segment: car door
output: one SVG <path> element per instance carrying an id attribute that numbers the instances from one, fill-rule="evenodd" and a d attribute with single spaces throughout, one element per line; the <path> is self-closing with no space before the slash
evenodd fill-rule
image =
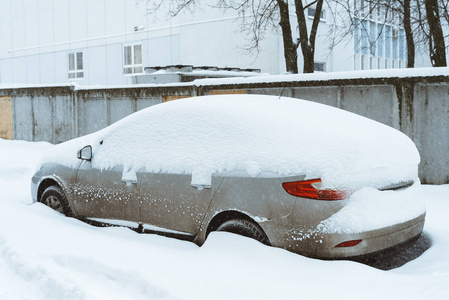
<path id="1" fill-rule="evenodd" d="M 167 174 L 155 173 L 144 173 L 141 179 L 141 222 L 145 224 L 150 224 L 161 228 L 174 230 L 191 235 L 195 235 L 198 231 L 202 221 L 212 199 L 222 180 L 222 177 L 213 177 L 212 182 L 210 187 L 195 187 L 191 185 L 192 175 Z"/>
<path id="2" fill-rule="evenodd" d="M 138 175 L 136 173 L 123 175 L 123 166 L 116 166 L 109 170 L 103 170 L 92 168 L 92 161 L 83 160 L 76 174 L 76 182 L 74 190 L 75 196 L 74 207 L 77 214 L 83 217 L 106 219 L 123 220 L 139 222 L 139 187 L 137 179 Z"/>

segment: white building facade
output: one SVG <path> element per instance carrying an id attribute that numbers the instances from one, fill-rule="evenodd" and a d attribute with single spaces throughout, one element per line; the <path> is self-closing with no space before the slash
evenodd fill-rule
<path id="1" fill-rule="evenodd" d="M 390 23 L 385 23 L 385 11 L 382 11 L 379 6 L 375 9 L 368 5 L 357 11 L 357 15 L 354 19 L 354 25 L 356 28 L 354 31 L 354 68 L 362 70 L 367 69 L 374 69 L 405 68 L 407 64 L 407 48 L 404 29 L 400 25 L 399 20 L 399 16 L 395 16 L 392 12 L 388 12 L 387 20 L 394 20 Z"/>
<path id="2" fill-rule="evenodd" d="M 252 68 L 261 69 L 263 73 L 278 74 L 285 73 L 282 38 L 279 32 L 271 31 L 266 34 L 258 55 L 251 55 L 243 49 L 248 45 L 249 37 L 240 31 L 241 18 L 236 13 L 212 8 L 206 5 L 203 9 L 198 8 L 194 14 L 182 13 L 171 19 L 163 10 L 155 14 L 147 14 L 146 2 L 131 0 L 0 0 L 0 37 L 0 83 L 48 84 L 74 82 L 84 85 L 110 85 L 131 84 L 133 75 L 143 73 L 145 67 L 173 65 L 183 65 Z M 352 37 L 330 50 L 329 33 L 334 23 L 330 10 L 325 8 L 321 17 L 316 44 L 315 59 L 315 70 L 327 72 L 365 69 L 405 67 L 406 60 L 403 33 L 388 27 L 375 42 L 375 46 L 368 47 L 381 25 L 375 20 L 364 20 Z M 298 60 L 299 70 L 302 70 L 302 57 L 299 49 Z M 296 17 L 291 15 L 292 29 L 296 28 L 294 21 Z M 305 15 L 314 14 L 312 6 Z M 310 15 L 308 21 L 310 27 L 312 19 Z"/>

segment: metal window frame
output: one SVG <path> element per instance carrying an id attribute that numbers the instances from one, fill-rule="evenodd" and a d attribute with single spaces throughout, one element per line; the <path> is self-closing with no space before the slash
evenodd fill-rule
<path id="1" fill-rule="evenodd" d="M 67 53 L 67 57 L 68 59 L 67 63 L 68 77 L 69 80 L 79 80 L 84 79 L 85 70 L 84 69 L 84 51 L 80 50 L 74 50 L 76 51 L 71 51 Z M 77 54 L 81 52 L 82 58 L 82 69 L 77 69 L 77 61 L 78 63 Z M 74 55 L 74 68 L 72 71 L 70 68 L 70 55 Z M 71 74 L 75 75 L 73 76 L 75 77 L 70 77 Z M 82 74 L 79 77 L 78 74 Z"/>
<path id="2" fill-rule="evenodd" d="M 131 43 L 123 44 L 122 50 L 123 68 L 122 67 L 123 76 L 131 76 L 137 74 L 142 74 L 144 73 L 143 62 L 143 44 L 142 42 L 139 42 L 135 43 Z M 142 46 L 141 47 L 141 59 L 142 63 L 138 64 L 134 64 L 134 47 L 138 45 Z M 131 64 L 125 64 L 125 48 L 127 47 L 131 47 Z M 142 72 L 138 72 L 140 73 L 133 71 L 138 67 L 142 68 Z M 125 69 L 128 69 L 126 68 L 130 68 L 132 72 L 130 73 L 125 73 Z"/>

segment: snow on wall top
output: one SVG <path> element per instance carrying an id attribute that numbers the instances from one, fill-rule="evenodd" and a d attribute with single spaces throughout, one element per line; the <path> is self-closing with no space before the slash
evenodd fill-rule
<path id="1" fill-rule="evenodd" d="M 340 72 L 334 72 L 324 73 L 320 72 L 308 74 L 295 74 L 283 75 L 261 76 L 246 78 L 233 78 L 211 79 L 203 79 L 194 81 L 195 85 L 200 86 L 227 84 L 244 84 L 265 83 L 288 82 L 326 81 L 335 80 L 363 79 L 376 78 L 398 78 L 419 77 L 442 76 L 449 76 L 449 68 L 445 67 L 440 68 L 423 68 L 393 69 L 371 70 L 350 71 Z"/>
<path id="2" fill-rule="evenodd" d="M 199 87 L 203 86 L 239 84 L 271 83 L 288 82 L 325 81 L 352 79 L 397 78 L 429 77 L 438 76 L 449 76 L 449 67 L 418 68 L 396 69 L 370 70 L 322 73 L 302 74 L 274 75 L 260 75 L 252 77 L 219 78 L 211 79 L 198 79 L 192 82 L 182 83 L 176 82 L 172 83 L 156 84 L 112 85 L 94 85 L 86 86 L 80 85 L 75 82 L 70 83 L 50 84 L 10 84 L 4 83 L 0 84 L 0 89 L 23 88 L 48 87 L 73 86 L 73 90 L 109 89 L 118 89 L 139 87 L 143 88 L 148 87 L 163 87 L 194 86 Z"/>
<path id="3" fill-rule="evenodd" d="M 89 143 L 93 148 L 92 167 L 102 169 L 108 169 L 122 164 L 126 172 L 145 169 L 150 172 L 158 172 L 192 174 L 192 181 L 198 184 L 209 184 L 212 174 L 240 171 L 252 176 L 270 173 L 282 176 L 305 174 L 310 178 L 322 178 L 325 186 L 359 187 L 367 184 L 377 187 L 391 183 L 417 178 L 419 155 L 415 146 L 409 138 L 400 132 L 387 126 L 352 113 L 321 104 L 291 98 L 255 95 L 224 95 L 189 98 L 156 105 L 138 112 L 98 132 L 55 146 L 44 158 L 44 162 L 57 162 L 74 168 L 79 162 L 76 156 L 77 151 Z"/>

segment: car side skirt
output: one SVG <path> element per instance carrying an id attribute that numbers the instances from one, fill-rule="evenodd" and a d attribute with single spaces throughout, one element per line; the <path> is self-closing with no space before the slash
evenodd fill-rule
<path id="1" fill-rule="evenodd" d="M 187 241 L 194 241 L 195 235 L 189 233 L 167 229 L 161 228 L 150 224 L 146 224 L 129 221 L 116 220 L 93 218 L 77 218 L 82 221 L 91 225 L 102 227 L 123 227 L 128 228 L 139 233 L 145 233 L 161 235 L 161 236 L 174 238 Z"/>

